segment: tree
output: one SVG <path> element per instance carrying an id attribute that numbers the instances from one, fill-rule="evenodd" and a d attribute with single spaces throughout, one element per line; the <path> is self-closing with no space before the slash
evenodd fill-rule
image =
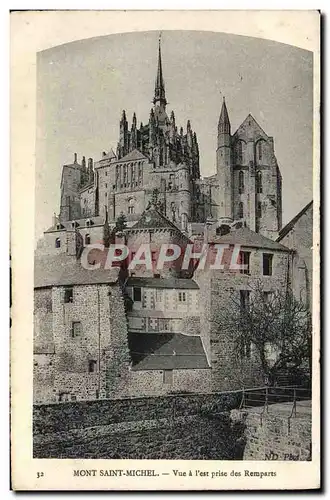
<path id="1" fill-rule="evenodd" d="M 253 351 L 257 353 L 264 379 L 273 385 L 277 373 L 282 370 L 296 370 L 305 364 L 311 376 L 311 345 L 312 333 L 310 311 L 304 303 L 296 299 L 291 291 L 265 291 L 261 282 L 257 282 L 244 292 L 232 291 L 227 307 L 217 312 L 215 322 L 221 329 L 220 331 L 226 330 L 233 340 L 238 352 L 242 353 L 252 346 Z"/>
<path id="2" fill-rule="evenodd" d="M 115 231 L 117 232 L 121 232 L 125 229 L 127 228 L 127 220 L 125 215 L 122 211 L 116 221 L 115 227 Z"/>

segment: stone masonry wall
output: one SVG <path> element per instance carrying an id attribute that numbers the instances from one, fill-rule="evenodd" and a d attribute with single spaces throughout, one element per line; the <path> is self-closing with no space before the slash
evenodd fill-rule
<path id="1" fill-rule="evenodd" d="M 253 413 L 252 411 L 247 414 L 245 422 L 246 427 L 245 432 L 246 443 L 244 453 L 244 460 L 261 460 L 302 461 L 311 460 L 311 415 L 299 415 L 289 420 L 288 415 L 274 414 L 266 413 L 262 416 L 258 413 Z"/>

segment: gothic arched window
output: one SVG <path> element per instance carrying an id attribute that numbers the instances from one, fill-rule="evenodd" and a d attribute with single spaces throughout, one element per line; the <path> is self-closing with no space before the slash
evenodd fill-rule
<path id="1" fill-rule="evenodd" d="M 91 242 L 90 236 L 91 235 L 87 234 L 85 236 L 85 245 L 89 245 Z"/>
<path id="2" fill-rule="evenodd" d="M 245 172 L 241 171 L 239 173 L 239 193 L 243 193 L 244 191 L 244 173 Z"/>
<path id="3" fill-rule="evenodd" d="M 261 140 L 260 140 L 257 145 L 257 148 L 258 160 L 262 160 L 263 151 L 261 150 L 263 149 L 262 145 L 263 141 Z"/>
<path id="4" fill-rule="evenodd" d="M 55 242 L 55 246 L 56 248 L 60 248 L 61 244 L 60 238 L 56 238 Z"/>
<path id="5" fill-rule="evenodd" d="M 261 171 L 258 171 L 256 175 L 256 192 L 258 193 L 262 193 L 262 175 Z"/>
<path id="6" fill-rule="evenodd" d="M 240 201 L 239 206 L 238 218 L 240 218 L 240 219 L 244 217 L 244 206 L 242 201 L 241 203 Z"/>

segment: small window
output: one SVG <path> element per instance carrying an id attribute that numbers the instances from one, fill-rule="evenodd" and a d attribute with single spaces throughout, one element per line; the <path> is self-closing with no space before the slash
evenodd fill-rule
<path id="1" fill-rule="evenodd" d="M 134 212 L 134 206 L 129 206 L 128 209 L 128 214 L 133 214 Z"/>
<path id="2" fill-rule="evenodd" d="M 272 265 L 273 255 L 264 253 L 263 256 L 263 275 L 267 276 L 271 276 L 272 274 Z"/>
<path id="3" fill-rule="evenodd" d="M 106 184 L 105 182 L 105 188 L 109 187 L 108 186 L 107 182 Z"/>
<path id="4" fill-rule="evenodd" d="M 71 401 L 76 401 L 77 399 L 76 395 L 71 395 Z"/>
<path id="5" fill-rule="evenodd" d="M 161 302 L 162 300 L 162 290 L 160 289 L 156 289 L 156 302 Z"/>
<path id="6" fill-rule="evenodd" d="M 244 173 L 245 172 L 241 171 L 239 173 L 239 193 L 243 193 L 244 191 Z"/>
<path id="7" fill-rule="evenodd" d="M 258 143 L 258 159 L 261 160 L 262 160 L 262 154 L 263 156 L 262 149 L 263 149 L 262 146 L 262 141 L 261 139 Z"/>
<path id="8" fill-rule="evenodd" d="M 64 303 L 72 303 L 73 301 L 73 287 L 66 287 L 64 291 Z"/>
<path id="9" fill-rule="evenodd" d="M 91 243 L 91 239 L 89 234 L 86 234 L 85 237 L 85 245 L 89 245 Z"/>
<path id="10" fill-rule="evenodd" d="M 186 292 L 179 292 L 178 294 L 179 302 L 186 302 Z"/>
<path id="11" fill-rule="evenodd" d="M 133 290 L 133 301 L 136 302 L 141 302 L 142 297 L 141 288 L 139 287 L 134 287 Z"/>
<path id="12" fill-rule="evenodd" d="M 245 310 L 249 308 L 250 300 L 250 291 L 248 290 L 240 290 L 240 304 L 241 310 Z"/>
<path id="13" fill-rule="evenodd" d="M 256 191 L 258 194 L 262 193 L 262 175 L 261 171 L 258 171 L 256 175 Z"/>
<path id="14" fill-rule="evenodd" d="M 256 214 L 257 218 L 261 218 L 262 216 L 262 207 L 261 202 L 259 202 L 257 203 L 257 207 Z"/>
<path id="15" fill-rule="evenodd" d="M 96 372 L 96 368 L 97 364 L 96 360 L 90 360 L 88 364 L 88 371 L 89 373 L 93 373 Z"/>
<path id="16" fill-rule="evenodd" d="M 163 383 L 167 385 L 172 385 L 173 383 L 173 370 L 164 370 L 163 373 Z"/>
<path id="17" fill-rule="evenodd" d="M 250 274 L 250 252 L 242 251 L 240 253 L 240 264 L 245 267 L 239 271 L 242 274 Z"/>
<path id="18" fill-rule="evenodd" d="M 56 248 L 60 248 L 61 247 L 61 243 L 60 238 L 56 238 L 55 242 L 55 246 Z"/>
<path id="19" fill-rule="evenodd" d="M 238 218 L 242 219 L 244 216 L 244 207 L 243 202 L 241 202 L 239 203 Z"/>
<path id="20" fill-rule="evenodd" d="M 108 174 L 107 170 L 106 172 L 105 170 L 105 176 L 109 175 Z"/>
<path id="21" fill-rule="evenodd" d="M 271 291 L 266 291 L 264 292 L 263 293 L 263 298 L 265 303 L 267 303 L 271 302 L 273 296 L 273 292 Z"/>
<path id="22" fill-rule="evenodd" d="M 71 333 L 72 338 L 75 338 L 80 336 L 81 334 L 81 322 L 72 322 Z"/>

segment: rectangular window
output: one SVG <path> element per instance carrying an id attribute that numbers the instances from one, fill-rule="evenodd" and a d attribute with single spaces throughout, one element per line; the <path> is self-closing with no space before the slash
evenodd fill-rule
<path id="1" fill-rule="evenodd" d="M 156 289 L 156 302 L 161 302 L 162 300 L 162 290 L 160 289 Z"/>
<path id="2" fill-rule="evenodd" d="M 265 303 L 267 303 L 271 302 L 273 294 L 274 293 L 270 291 L 266 291 L 264 292 L 263 293 L 263 298 Z"/>
<path id="3" fill-rule="evenodd" d="M 263 256 L 263 275 L 266 276 L 271 276 L 272 274 L 272 265 L 273 255 L 264 253 Z"/>
<path id="4" fill-rule="evenodd" d="M 90 360 L 88 364 L 88 371 L 89 373 L 93 373 L 96 372 L 97 362 L 96 360 Z"/>
<path id="5" fill-rule="evenodd" d="M 240 290 L 240 302 L 241 310 L 246 310 L 249 308 L 250 300 L 250 291 L 248 290 Z"/>
<path id="6" fill-rule="evenodd" d="M 173 383 L 173 370 L 164 370 L 163 373 L 163 383 L 167 385 L 172 385 Z"/>
<path id="7" fill-rule="evenodd" d="M 179 302 L 186 302 L 186 292 L 179 292 L 178 294 Z"/>
<path id="8" fill-rule="evenodd" d="M 64 303 L 72 303 L 73 301 L 73 287 L 66 287 L 64 291 Z"/>
<path id="9" fill-rule="evenodd" d="M 141 288 L 139 287 L 134 287 L 133 290 L 133 301 L 136 302 L 141 302 L 142 293 L 141 292 Z"/>
<path id="10" fill-rule="evenodd" d="M 71 334 L 72 338 L 79 337 L 81 334 L 81 322 L 72 322 L 71 330 Z"/>
<path id="11" fill-rule="evenodd" d="M 242 251 L 240 253 L 240 265 L 243 266 L 245 267 L 239 271 L 242 274 L 250 274 L 250 252 Z"/>

